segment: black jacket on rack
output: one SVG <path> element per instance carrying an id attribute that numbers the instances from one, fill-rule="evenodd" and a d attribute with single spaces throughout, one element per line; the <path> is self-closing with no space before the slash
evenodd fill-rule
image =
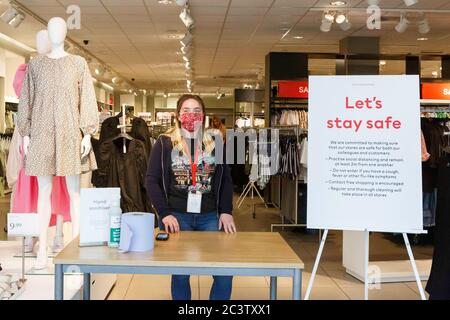
<path id="1" fill-rule="evenodd" d="M 430 294 L 430 299 L 435 300 L 450 300 L 450 154 L 444 153 L 439 164 L 437 185 L 438 189 L 436 220 L 436 225 L 434 235 L 434 252 L 431 273 L 425 290 Z"/>
<path id="2" fill-rule="evenodd" d="M 117 128 L 119 124 L 119 117 L 115 116 L 105 120 L 102 124 L 99 140 L 92 139 L 92 143 L 98 166 L 98 170 L 93 172 L 92 181 L 93 185 L 98 188 L 115 187 L 121 187 L 121 205 L 123 212 L 151 212 L 151 207 L 147 198 L 145 187 L 145 177 L 147 170 L 147 164 L 151 148 L 151 139 L 147 124 L 142 118 L 133 118 L 131 131 L 129 134 L 134 140 L 127 140 L 127 153 L 123 154 L 123 139 L 118 137 L 121 132 L 120 128 Z"/>
<path id="3" fill-rule="evenodd" d="M 147 158 L 146 149 L 144 143 L 138 139 L 126 140 L 127 146 L 127 152 L 123 154 L 123 138 L 114 139 L 110 138 L 99 144 L 96 154 L 99 169 L 97 171 L 98 180 L 96 182 L 95 186 L 104 188 L 111 187 L 120 187 L 121 191 L 121 205 L 123 212 L 150 212 L 150 206 L 148 202 L 145 186 L 145 177 L 147 169 Z"/>

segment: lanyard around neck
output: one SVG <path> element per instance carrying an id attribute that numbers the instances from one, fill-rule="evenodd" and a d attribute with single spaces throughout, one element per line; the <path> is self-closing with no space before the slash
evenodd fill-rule
<path id="1" fill-rule="evenodd" d="M 194 160 L 192 160 L 192 156 L 190 151 L 185 140 L 183 140 L 183 146 L 186 154 L 188 155 L 189 161 L 191 167 L 192 181 L 192 186 L 196 186 L 196 177 L 198 166 L 199 155 L 200 151 L 199 152 L 199 147 L 196 148 Z"/>

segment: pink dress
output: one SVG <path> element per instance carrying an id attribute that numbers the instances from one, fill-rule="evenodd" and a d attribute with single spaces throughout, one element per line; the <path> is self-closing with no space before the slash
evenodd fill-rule
<path id="1" fill-rule="evenodd" d="M 23 138 L 18 141 L 21 147 L 11 145 L 11 150 L 20 150 L 20 166 L 14 166 L 19 168 L 17 181 L 14 187 L 14 191 L 13 202 L 11 212 L 14 213 L 37 213 L 38 191 L 39 193 L 37 177 L 26 176 L 24 167 L 23 166 L 24 161 Z M 57 215 L 62 215 L 65 222 L 71 221 L 70 212 L 70 199 L 67 188 L 65 177 L 53 177 L 53 183 L 51 197 L 51 205 L 52 215 L 50 223 L 50 227 L 56 225 L 56 221 Z M 13 85 L 17 96 L 19 96 L 22 88 L 22 83 L 27 69 L 27 65 L 21 65 L 17 71 L 14 80 Z M 8 173 L 11 175 L 17 174 L 15 173 Z"/>

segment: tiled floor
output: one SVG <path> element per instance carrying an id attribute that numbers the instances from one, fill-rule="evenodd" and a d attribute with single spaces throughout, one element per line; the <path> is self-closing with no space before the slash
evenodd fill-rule
<path id="1" fill-rule="evenodd" d="M 364 285 L 358 280 L 347 274 L 342 266 L 342 232 L 330 232 L 316 278 L 310 299 L 315 300 L 335 300 L 364 299 Z M 120 300 L 125 299 L 171 299 L 170 288 L 170 276 L 119 275 L 117 283 L 108 299 Z M 302 291 L 304 296 L 311 274 L 315 257 L 318 249 L 318 235 L 307 234 L 302 230 L 287 228 L 281 234 L 305 263 L 305 270 L 303 274 Z M 280 223 L 280 218 L 276 210 L 258 207 L 256 220 L 252 218 L 250 203 L 246 201 L 241 208 L 234 213 L 238 230 L 243 231 L 270 231 L 271 223 Z M 233 282 L 232 300 L 269 300 L 269 278 L 257 277 L 236 277 Z M 373 233 L 370 239 L 370 250 L 371 260 L 393 260 L 408 259 L 406 250 L 400 241 L 394 242 L 389 240 L 387 235 Z M 412 299 L 420 299 L 419 291 L 415 282 L 401 283 L 381 284 L 380 288 L 369 291 L 369 299 L 407 300 Z M 193 276 L 191 279 L 192 299 L 208 299 L 213 278 L 201 276 Z M 281 277 L 278 281 L 278 299 L 291 299 L 292 287 L 291 279 Z M 413 250 L 417 259 L 432 259 L 432 246 L 414 246 Z"/>

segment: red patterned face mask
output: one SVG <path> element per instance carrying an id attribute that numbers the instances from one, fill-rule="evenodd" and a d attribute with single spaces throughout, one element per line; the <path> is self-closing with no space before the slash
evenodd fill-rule
<path id="1" fill-rule="evenodd" d="M 194 132 L 196 128 L 196 123 L 200 123 L 198 125 L 199 127 L 203 123 L 204 117 L 203 113 L 194 113 L 188 112 L 190 113 L 184 113 L 180 115 L 180 120 L 182 128 L 190 132 Z"/>

